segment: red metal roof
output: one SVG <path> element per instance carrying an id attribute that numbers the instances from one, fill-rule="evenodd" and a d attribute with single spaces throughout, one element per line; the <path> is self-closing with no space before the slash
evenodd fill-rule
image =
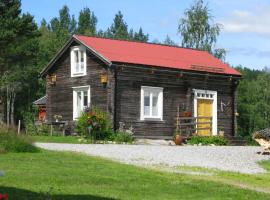
<path id="1" fill-rule="evenodd" d="M 116 62 L 138 64 L 162 67 L 185 70 L 199 71 L 222 74 L 234 75 L 241 76 L 241 75 L 238 71 L 216 58 L 206 51 L 202 51 L 193 49 L 176 47 L 147 43 L 126 41 L 122 40 L 116 40 L 103 38 L 91 37 L 79 35 L 75 35 L 73 36 L 89 47 L 95 50 L 110 62 Z"/>

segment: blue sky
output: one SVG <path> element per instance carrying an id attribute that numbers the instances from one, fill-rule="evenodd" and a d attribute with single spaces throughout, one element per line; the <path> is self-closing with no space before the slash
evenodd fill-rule
<path id="1" fill-rule="evenodd" d="M 22 0 L 22 8 L 23 12 L 28 12 L 34 15 L 36 22 L 40 23 L 41 19 L 44 18 L 48 21 L 52 18 L 58 15 L 58 11 L 66 4 L 69 8 L 71 13 L 77 17 L 81 8 L 88 7 L 94 12 L 98 19 L 98 29 L 107 29 L 111 24 L 115 14 L 119 9 L 123 14 L 125 20 L 130 28 L 137 30 L 142 27 L 145 32 L 149 33 L 150 37 L 150 41 L 157 39 L 163 41 L 167 34 L 176 42 L 180 44 L 181 39 L 177 32 L 178 21 L 182 17 L 184 12 L 191 4 L 193 0 L 126 0 L 115 0 L 113 1 L 105 0 Z M 214 21 L 223 25 L 222 31 L 218 39 L 217 48 L 225 48 L 227 51 L 226 62 L 234 66 L 241 65 L 254 69 L 261 69 L 266 66 L 270 67 L 270 0 L 207 0 L 214 18 Z"/>

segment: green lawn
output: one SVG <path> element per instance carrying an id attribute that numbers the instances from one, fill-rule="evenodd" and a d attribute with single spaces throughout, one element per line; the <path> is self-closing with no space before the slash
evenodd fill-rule
<path id="1" fill-rule="evenodd" d="M 155 200 L 184 199 L 208 199 L 212 200 L 221 199 L 270 199 L 270 194 L 261 193 L 226 184 L 212 180 L 207 180 L 200 176 L 187 175 L 153 170 L 121 164 L 103 159 L 91 157 L 80 154 L 65 152 L 42 151 L 39 153 L 9 153 L 0 155 L 0 171 L 4 171 L 6 175 L 0 178 L 0 193 L 8 193 L 11 199 L 51 199 L 47 197 L 54 199 L 94 199 L 98 200 L 103 199 L 151 199 Z M 264 164 L 269 167 L 269 163 Z"/>
<path id="2" fill-rule="evenodd" d="M 80 137 L 76 136 L 31 136 L 31 139 L 32 137 L 34 141 L 38 142 L 55 143 L 67 143 L 78 144 L 83 143 L 79 141 Z"/>
<path id="3" fill-rule="evenodd" d="M 208 168 L 190 167 L 187 166 L 183 167 L 179 167 L 177 168 L 180 172 L 185 173 L 195 172 L 198 173 L 205 173 L 205 176 L 201 175 L 203 176 L 196 177 L 202 180 L 211 180 L 215 182 L 222 183 L 226 183 L 232 185 L 248 188 L 255 190 L 268 192 L 270 195 L 270 161 L 265 161 L 260 163 L 260 165 L 264 167 L 267 171 L 267 173 L 251 174 L 245 174 L 233 172 L 229 172 L 217 170 L 207 169 Z M 208 175 L 211 174 L 210 176 Z"/>

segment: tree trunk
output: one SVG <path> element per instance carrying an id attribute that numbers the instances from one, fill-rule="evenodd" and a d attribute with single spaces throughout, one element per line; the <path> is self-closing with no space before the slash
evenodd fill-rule
<path id="1" fill-rule="evenodd" d="M 7 85 L 6 94 L 7 92 L 6 97 L 6 110 L 7 108 L 6 113 L 6 121 L 8 128 L 10 125 L 10 93 L 9 88 Z"/>
<path id="2" fill-rule="evenodd" d="M 11 100 L 10 98 L 11 102 L 11 108 L 10 106 L 11 110 L 10 117 L 11 122 L 11 126 L 15 127 L 15 123 L 14 112 L 14 107 L 16 94 L 14 89 L 13 89 L 10 96 L 11 96 Z"/>

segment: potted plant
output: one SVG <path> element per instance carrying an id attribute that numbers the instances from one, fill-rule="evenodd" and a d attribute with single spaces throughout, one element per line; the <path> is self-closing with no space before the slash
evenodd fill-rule
<path id="1" fill-rule="evenodd" d="M 56 122 L 60 122 L 58 121 L 62 119 L 62 115 L 54 115 L 55 121 Z"/>
<path id="2" fill-rule="evenodd" d="M 219 134 L 220 136 L 224 136 L 225 131 L 224 133 L 224 127 L 221 126 L 219 129 Z"/>
<path id="3" fill-rule="evenodd" d="M 183 136 L 181 135 L 181 131 L 178 126 L 175 131 L 174 137 L 174 141 L 176 145 L 182 145 L 184 140 Z"/>

